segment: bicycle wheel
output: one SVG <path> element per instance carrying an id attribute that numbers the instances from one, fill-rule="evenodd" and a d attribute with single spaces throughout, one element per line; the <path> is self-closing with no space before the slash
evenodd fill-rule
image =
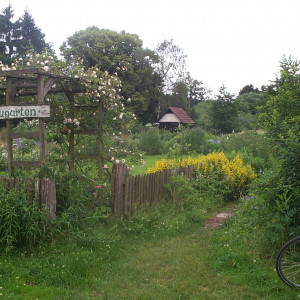
<path id="1" fill-rule="evenodd" d="M 276 260 L 276 269 L 279 276 L 283 282 L 292 287 L 300 288 L 300 236 L 299 236 L 289 241 L 282 247 L 278 253 Z"/>

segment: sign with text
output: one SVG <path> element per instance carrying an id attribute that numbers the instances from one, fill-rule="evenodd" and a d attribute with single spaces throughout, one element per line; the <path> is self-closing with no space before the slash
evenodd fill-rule
<path id="1" fill-rule="evenodd" d="M 46 118 L 50 117 L 50 106 L 48 105 L 39 105 L 31 106 L 23 105 L 25 106 L 19 105 L 21 106 L 0 106 L 0 119 L 15 119 L 36 118 Z"/>

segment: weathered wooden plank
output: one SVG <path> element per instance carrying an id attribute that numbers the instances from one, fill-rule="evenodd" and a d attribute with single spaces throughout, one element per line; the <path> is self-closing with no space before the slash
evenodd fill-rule
<path id="1" fill-rule="evenodd" d="M 15 181 L 13 177 L 10 177 L 9 180 L 9 188 L 12 189 L 14 188 L 14 185 Z"/>
<path id="2" fill-rule="evenodd" d="M 12 142 L 11 133 L 12 135 L 12 122 L 11 120 L 7 120 L 6 123 L 7 137 L 7 141 L 8 161 L 8 171 L 12 171 L 12 167 L 11 163 L 13 159 Z M 14 98 L 13 87 L 13 83 L 11 78 L 7 78 L 6 100 L 6 105 L 11 105 L 11 102 L 12 104 Z"/>
<path id="3" fill-rule="evenodd" d="M 39 132 L 14 132 L 11 134 L 11 138 L 13 139 L 18 138 L 24 138 L 28 139 L 39 138 Z"/>
<path id="4" fill-rule="evenodd" d="M 30 74 L 35 74 L 39 72 L 39 69 L 37 68 L 32 68 L 28 69 L 18 70 L 0 71 L 0 77 L 13 77 L 21 75 Z"/>
<path id="5" fill-rule="evenodd" d="M 38 161 L 11 161 L 11 166 L 14 167 L 38 167 L 40 166 L 40 162 Z"/>
<path id="6" fill-rule="evenodd" d="M 44 179 L 41 179 L 41 186 L 40 199 L 41 207 L 47 207 L 47 211 L 49 216 L 54 219 L 56 218 L 56 192 L 55 181 L 51 179 L 46 178 L 42 178 Z"/>
<path id="7" fill-rule="evenodd" d="M 123 210 L 124 190 L 124 185 L 126 172 L 127 168 L 126 164 L 122 163 L 118 163 L 120 164 L 114 164 L 112 168 L 112 180 L 111 184 L 112 188 L 112 203 L 113 211 L 117 216 L 121 216 L 123 214 Z"/>
<path id="8" fill-rule="evenodd" d="M 104 150 L 103 139 L 103 104 L 102 100 L 100 100 L 97 107 L 98 125 L 99 130 L 97 135 L 98 143 L 97 147 L 98 149 L 97 153 L 98 155 L 98 176 L 99 180 L 102 180 L 103 172 L 102 168 L 103 166 L 103 154 Z"/>
<path id="9" fill-rule="evenodd" d="M 131 175 L 129 178 L 129 194 L 128 192 L 129 196 L 129 208 L 131 215 L 133 212 L 133 179 Z"/>
<path id="10" fill-rule="evenodd" d="M 148 175 L 144 175 L 144 184 L 143 188 L 144 192 L 144 203 L 145 207 L 148 207 L 149 205 L 149 177 Z"/>
<path id="11" fill-rule="evenodd" d="M 151 186 L 150 195 L 151 195 L 150 198 L 151 204 L 150 202 L 151 207 L 154 202 L 154 175 L 152 172 L 150 175 L 150 188 Z"/>
<path id="12" fill-rule="evenodd" d="M 138 197 L 138 176 L 134 176 L 133 178 L 134 186 L 134 196 L 133 200 L 134 204 L 134 210 L 137 210 L 139 208 Z"/>
<path id="13" fill-rule="evenodd" d="M 124 192 L 124 213 L 127 214 L 128 214 L 129 210 L 129 177 L 127 177 L 125 181 Z"/>
<path id="14" fill-rule="evenodd" d="M 27 105 L 26 106 L 20 105 L 10 105 L 8 106 L 0 106 L 0 119 L 6 120 L 9 119 L 16 119 L 37 118 L 49 118 L 50 116 L 50 105 L 35 105 L 31 106 Z"/>
<path id="15" fill-rule="evenodd" d="M 140 192 L 141 196 L 140 198 L 141 208 L 144 210 L 146 208 L 145 201 L 145 186 L 146 180 L 145 175 L 141 175 L 140 180 Z"/>
<path id="16" fill-rule="evenodd" d="M 74 130 L 74 134 L 78 134 L 89 135 L 93 135 L 99 132 L 97 131 L 99 130 L 89 130 L 85 129 L 87 130 Z"/>
<path id="17" fill-rule="evenodd" d="M 25 180 L 27 187 L 28 191 L 28 195 L 29 201 L 33 202 L 34 200 L 38 202 L 39 205 L 39 200 L 37 199 L 35 199 L 35 182 L 33 178 L 31 177 L 26 180 L 26 177 Z"/>
<path id="18" fill-rule="evenodd" d="M 45 97 L 51 88 L 54 82 L 54 78 L 47 78 L 49 79 L 45 82 L 44 86 L 44 90 L 43 93 L 44 97 Z"/>

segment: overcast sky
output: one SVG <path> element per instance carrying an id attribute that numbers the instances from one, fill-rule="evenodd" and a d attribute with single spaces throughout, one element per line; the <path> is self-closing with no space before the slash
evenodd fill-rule
<path id="1" fill-rule="evenodd" d="M 173 39 L 176 44 L 183 48 L 189 63 L 188 68 L 193 78 L 202 81 L 204 86 L 213 90 L 213 94 L 217 94 L 219 89 L 223 83 L 233 93 L 237 94 L 246 85 L 252 83 L 256 88 L 268 84 L 275 79 L 275 75 L 279 70 L 279 63 L 285 55 L 296 59 L 300 59 L 300 0 L 104 0 L 53 0 L 49 1 L 35 0 L 1 0 L 0 5 L 1 10 L 11 4 L 15 12 L 15 17 L 20 17 L 27 8 L 37 25 L 46 36 L 46 41 L 52 43 L 56 52 L 63 42 L 77 31 L 85 29 L 90 26 L 119 31 L 124 30 L 129 33 L 138 34 L 145 47 L 153 49 L 165 39 Z"/>

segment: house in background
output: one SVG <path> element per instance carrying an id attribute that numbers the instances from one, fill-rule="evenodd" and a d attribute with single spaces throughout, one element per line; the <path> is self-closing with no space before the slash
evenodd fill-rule
<path id="1" fill-rule="evenodd" d="M 158 121 L 160 130 L 161 129 L 165 129 L 172 130 L 176 129 L 179 125 L 180 124 L 186 125 L 195 123 L 191 117 L 183 110 L 185 109 L 174 107 L 169 107 L 169 108 L 162 116 Z"/>

